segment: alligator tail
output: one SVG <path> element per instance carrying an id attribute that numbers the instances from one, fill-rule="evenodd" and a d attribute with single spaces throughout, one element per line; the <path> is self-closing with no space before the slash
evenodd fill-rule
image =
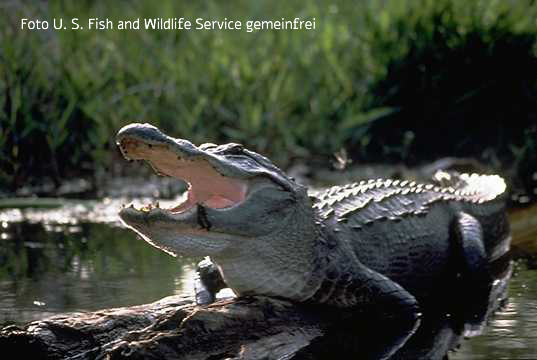
<path id="1" fill-rule="evenodd" d="M 459 191 L 477 199 L 480 202 L 484 202 L 491 201 L 497 198 L 503 197 L 506 193 L 506 183 L 504 179 L 497 175 L 462 174 L 459 177 Z"/>
<path id="2" fill-rule="evenodd" d="M 463 196 L 476 202 L 485 202 L 500 198 L 503 199 L 506 193 L 506 184 L 504 179 L 497 175 L 489 175 L 471 174 L 465 173 L 461 174 L 454 172 L 446 172 L 441 170 L 436 172 L 433 177 L 433 181 L 442 187 L 451 189 L 458 194 Z"/>

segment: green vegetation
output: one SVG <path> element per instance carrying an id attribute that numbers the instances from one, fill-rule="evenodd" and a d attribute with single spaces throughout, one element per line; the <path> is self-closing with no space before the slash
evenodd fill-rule
<path id="1" fill-rule="evenodd" d="M 20 2 L 1 5 L 0 35 L 0 186 L 12 189 L 48 178 L 58 183 L 68 176 L 103 173 L 114 160 L 113 134 L 128 122 L 152 122 L 170 133 L 197 142 L 236 141 L 269 155 L 284 167 L 295 157 L 327 156 L 344 147 L 353 157 L 371 161 L 422 161 L 445 155 L 472 155 L 488 162 L 497 158 L 528 163 L 537 141 L 537 81 L 535 49 L 537 38 L 537 5 L 532 1 L 375 1 L 359 2 L 346 1 L 284 2 L 275 7 L 273 1 L 199 2 L 160 1 L 157 7 L 153 2 L 140 0 L 127 2 L 81 1 Z M 20 18 L 36 19 L 77 18 L 84 25 L 91 16 L 115 20 L 156 17 L 173 17 L 244 20 L 316 17 L 316 31 L 159 31 L 139 30 L 21 31 Z"/>

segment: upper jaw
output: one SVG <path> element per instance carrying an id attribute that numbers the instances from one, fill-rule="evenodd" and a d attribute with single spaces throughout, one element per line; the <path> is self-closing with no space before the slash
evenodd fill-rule
<path id="1" fill-rule="evenodd" d="M 193 157 L 205 155 L 205 152 L 201 151 L 193 144 L 186 140 L 173 138 L 168 136 L 163 133 L 155 126 L 148 124 L 133 123 L 125 126 L 119 130 L 116 136 L 116 143 L 120 149 L 124 157 L 128 160 L 139 160 L 145 158 L 129 150 L 142 145 L 149 147 L 156 146 L 164 147 L 169 151 L 174 152 L 178 158 L 188 159 Z"/>
<path id="2" fill-rule="evenodd" d="M 199 159 L 207 162 L 215 170 L 221 175 L 232 178 L 245 180 L 259 176 L 268 177 L 276 184 L 289 191 L 295 191 L 299 186 L 291 180 L 279 169 L 267 159 L 260 155 L 245 149 L 244 152 L 251 161 L 244 163 L 237 162 L 220 155 L 215 150 L 218 146 L 210 147 L 202 145 L 198 147 L 186 140 L 173 138 L 166 135 L 153 125 L 135 123 L 126 126 L 120 129 L 116 137 L 116 142 L 125 158 L 129 160 L 147 160 L 143 154 L 137 153 L 132 149 L 143 149 L 144 146 L 147 154 L 151 147 L 157 149 L 166 149 L 168 152 L 176 155 L 176 159 L 180 161 L 189 161 Z M 161 169 L 154 169 L 164 175 L 170 175 L 162 172 Z"/>
<path id="3" fill-rule="evenodd" d="M 167 209 L 161 209 L 156 206 L 149 205 L 137 210 L 133 207 L 125 208 L 120 212 L 120 216 L 124 222 L 139 222 L 140 219 L 149 220 L 173 218 L 177 221 L 185 220 L 179 215 L 199 205 L 218 209 L 232 206 L 244 201 L 249 189 L 249 181 L 228 176 L 221 172 L 221 167 L 213 166 L 218 159 L 212 154 L 200 149 L 186 140 L 172 138 L 164 134 L 154 126 L 147 124 L 132 124 L 124 127 L 117 134 L 116 141 L 124 157 L 130 160 L 145 160 L 149 162 L 155 171 L 159 174 L 174 177 L 186 181 L 189 185 L 186 201 L 175 207 Z"/>
<path id="4" fill-rule="evenodd" d="M 153 160 L 148 157 L 160 151 L 171 155 L 170 158 L 173 162 L 170 167 L 176 166 L 182 162 L 183 164 L 194 161 L 204 161 L 214 170 L 223 176 L 238 178 L 248 178 L 254 175 L 246 170 L 236 166 L 225 159 L 213 153 L 209 150 L 203 150 L 201 145 L 199 148 L 187 140 L 171 137 L 163 133 L 156 127 L 150 124 L 133 123 L 125 126 L 119 130 L 116 136 L 116 143 L 125 159 L 130 160 L 145 160 L 150 162 L 156 172 L 161 175 L 175 176 L 167 173 L 157 166 L 156 161 L 158 157 Z"/>

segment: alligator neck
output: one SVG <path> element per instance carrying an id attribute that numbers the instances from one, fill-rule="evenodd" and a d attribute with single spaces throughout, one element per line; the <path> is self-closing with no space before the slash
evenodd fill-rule
<path id="1" fill-rule="evenodd" d="M 227 252 L 217 256 L 213 256 L 212 260 L 217 264 L 225 281 L 238 295 L 261 294 L 269 296 L 279 296 L 299 301 L 303 301 L 313 295 L 320 285 L 321 281 L 318 272 L 318 253 L 317 238 L 319 230 L 313 214 L 313 209 L 306 204 L 296 210 L 301 212 L 296 216 L 289 217 L 290 221 L 286 224 L 278 234 L 272 233 L 266 236 L 253 239 L 243 239 L 243 245 L 234 247 L 234 251 Z"/>

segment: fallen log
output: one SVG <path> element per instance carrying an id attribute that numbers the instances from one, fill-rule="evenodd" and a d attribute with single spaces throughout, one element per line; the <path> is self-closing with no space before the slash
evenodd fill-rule
<path id="1" fill-rule="evenodd" d="M 332 310 L 319 311 L 317 307 L 298 305 L 282 300 L 264 297 L 222 300 L 205 307 L 195 306 L 189 298 L 171 296 L 150 304 L 90 312 L 71 313 L 33 322 L 24 326 L 11 325 L 0 330 L 0 346 L 4 353 L 13 353 L 22 358 L 43 359 L 263 359 L 313 359 L 332 358 L 335 352 L 360 353 L 363 358 L 385 358 L 400 348 L 415 329 L 416 321 L 396 321 L 397 326 L 390 325 L 379 332 L 375 332 L 376 325 L 350 318 L 350 314 Z"/>

